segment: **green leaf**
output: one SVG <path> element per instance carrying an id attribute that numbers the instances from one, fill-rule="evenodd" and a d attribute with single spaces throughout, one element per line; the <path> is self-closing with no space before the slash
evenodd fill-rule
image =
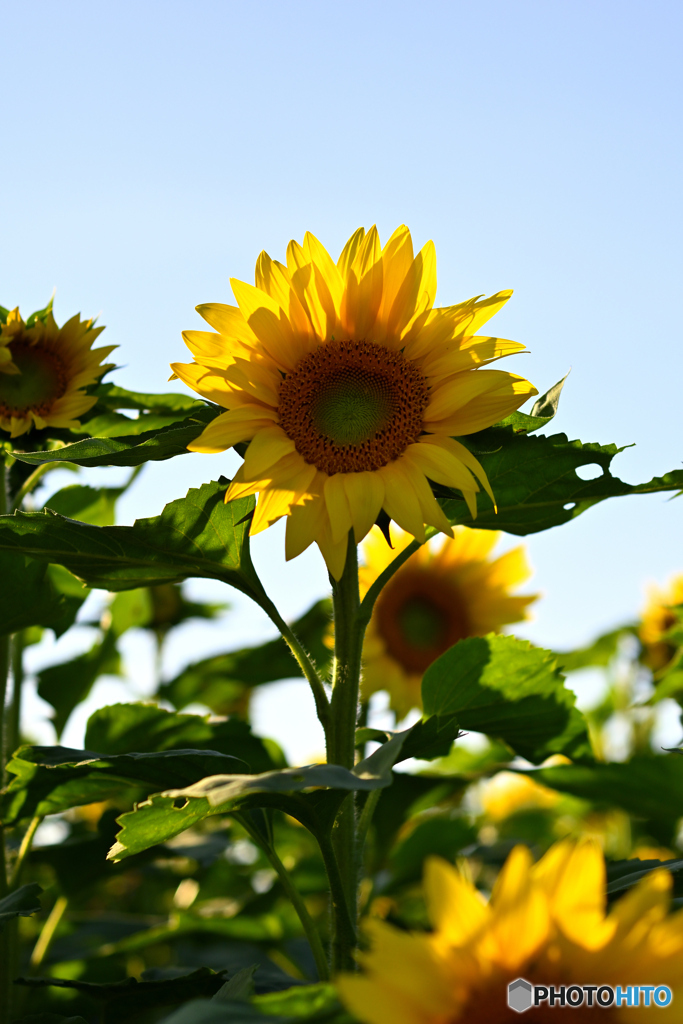
<path id="1" fill-rule="evenodd" d="M 372 827 L 374 835 L 374 842 L 376 866 L 382 866 L 397 834 L 405 822 L 420 812 L 436 806 L 443 800 L 451 801 L 470 785 L 472 778 L 465 775 L 436 775 L 424 773 L 413 775 L 394 771 L 392 785 L 382 790 L 373 818 Z"/>
<path id="2" fill-rule="evenodd" d="M 254 965 L 242 969 L 232 976 L 213 997 L 214 1001 L 223 1002 L 249 998 L 254 992 L 254 982 L 253 977 L 258 965 Z"/>
<path id="3" fill-rule="evenodd" d="M 23 818 L 58 813 L 69 808 L 136 792 L 150 793 L 174 783 L 179 786 L 198 781 L 220 771 L 238 772 L 245 765 L 235 757 L 209 750 L 176 750 L 153 753 L 140 752 L 107 756 L 87 750 L 77 750 L 61 747 L 37 747 L 25 746 L 18 750 L 7 765 L 7 772 L 15 777 L 5 789 L 2 804 L 2 821 L 9 825 Z"/>
<path id="4" fill-rule="evenodd" d="M 89 437 L 50 451 L 13 451 L 12 455 L 20 461 L 34 465 L 45 463 L 57 463 L 65 461 L 80 466 L 137 466 L 149 461 L 162 461 L 187 453 L 187 445 L 201 433 L 207 424 L 223 411 L 217 406 L 198 405 L 185 418 L 158 429 L 159 419 L 123 422 L 126 418 L 113 419 L 109 416 L 103 423 L 103 428 L 109 433 L 124 429 L 128 431 L 127 435 L 117 437 L 103 436 Z M 139 428 L 145 427 L 144 432 L 136 434 L 136 423 Z"/>
<path id="5" fill-rule="evenodd" d="M 122 981 L 102 984 L 59 978 L 21 978 L 18 983 L 33 988 L 57 987 L 78 992 L 99 1003 L 104 1004 L 104 1024 L 115 1024 L 146 1011 L 153 1011 L 160 1007 L 183 1003 L 190 999 L 214 994 L 224 985 L 226 971 L 214 972 L 206 966 L 178 978 L 149 981 L 129 977 Z"/>
<path id="6" fill-rule="evenodd" d="M 116 646 L 116 636 L 109 631 L 101 641 L 96 642 L 89 651 L 66 662 L 45 668 L 38 673 L 38 695 L 54 708 L 53 723 L 58 736 L 60 736 L 74 708 L 87 697 L 99 676 L 106 674 L 113 675 L 120 675 L 120 656 Z"/>
<path id="7" fill-rule="evenodd" d="M 511 426 L 516 433 L 523 432 L 528 433 L 538 430 L 552 420 L 556 414 L 563 387 L 567 379 L 568 374 L 538 398 L 529 415 L 516 411 L 494 426 Z"/>
<path id="8" fill-rule="evenodd" d="M 35 883 L 31 883 L 22 886 L 0 900 L 0 932 L 8 921 L 19 916 L 30 916 L 41 911 L 41 904 L 37 897 L 43 891 L 41 887 Z"/>
<path id="9" fill-rule="evenodd" d="M 673 880 L 673 895 L 679 897 L 683 895 L 683 860 L 678 859 L 668 860 L 642 860 L 633 859 L 623 861 L 607 863 L 607 895 L 610 900 L 617 898 L 632 888 L 655 870 L 664 868 L 671 873 Z"/>
<path id="10" fill-rule="evenodd" d="M 454 816 L 447 813 L 431 814 L 419 822 L 392 850 L 390 862 L 393 877 L 391 887 L 417 881 L 422 878 L 424 861 L 429 856 L 440 856 L 453 863 L 460 850 L 477 842 L 477 831 L 464 817 Z"/>
<path id="11" fill-rule="evenodd" d="M 98 405 L 111 411 L 126 409 L 136 410 L 142 413 L 170 414 L 179 413 L 187 413 L 206 406 L 206 402 L 190 395 L 179 393 L 163 393 L 159 394 L 134 392 L 108 383 L 99 385 L 94 392 L 98 399 Z"/>
<path id="12" fill-rule="evenodd" d="M 227 714 L 234 710 L 247 688 L 300 675 L 300 670 L 284 640 L 279 638 L 260 646 L 247 648 L 208 658 L 188 665 L 175 678 L 159 687 L 158 696 L 180 709 L 194 702 L 200 702 L 219 714 Z M 291 628 L 314 660 L 321 675 L 325 674 L 331 661 L 332 651 L 323 643 L 330 626 L 330 604 L 328 600 L 316 602 Z"/>
<path id="13" fill-rule="evenodd" d="M 599 808 L 618 807 L 647 822 L 657 840 L 665 844 L 671 841 L 677 821 L 683 814 L 683 758 L 673 754 L 666 756 L 637 757 L 628 762 L 587 765 L 574 764 L 540 769 L 530 774 L 534 780 L 549 787 L 590 801 Z"/>
<path id="14" fill-rule="evenodd" d="M 461 728 L 473 730 L 504 740 L 515 752 L 537 764 L 553 753 L 562 753 L 575 759 L 591 757 L 590 744 L 583 718 L 574 706 L 574 694 L 565 687 L 553 654 L 511 636 L 490 635 L 484 638 L 469 638 L 458 643 L 440 657 L 427 669 L 422 682 L 423 707 L 427 715 L 455 715 Z"/>
<path id="15" fill-rule="evenodd" d="M 229 812 L 241 807 L 275 807 L 297 816 L 302 807 L 288 800 L 288 796 L 313 788 L 323 788 L 345 792 L 380 788 L 391 783 L 385 762 L 395 755 L 393 739 L 350 771 L 338 765 L 323 764 L 263 773 L 256 775 L 213 775 L 185 788 L 166 790 L 137 805 L 134 811 L 123 814 L 119 820 L 122 826 L 118 841 L 109 853 L 109 858 L 117 861 L 170 839 L 209 815 Z"/>
<path id="16" fill-rule="evenodd" d="M 170 712 L 150 704 L 131 703 L 113 705 L 96 710 L 88 721 L 85 737 L 86 748 L 96 750 L 107 755 L 137 752 L 156 752 L 179 749 L 211 750 L 236 757 L 246 764 L 250 772 L 264 772 L 285 766 L 282 753 L 274 742 L 254 736 L 248 723 L 238 719 L 211 722 L 208 717 Z"/>
<path id="17" fill-rule="evenodd" d="M 224 504 L 226 481 L 206 484 L 166 506 L 160 516 L 136 521 L 133 526 L 97 527 L 75 522 L 48 511 L 40 513 L 18 513 L 0 518 L 0 551 L 18 552 L 63 565 L 90 586 L 116 591 L 198 577 L 218 579 L 236 588 L 261 603 L 266 599 L 251 561 L 248 544 L 249 516 L 255 505 L 252 497 Z"/>
<path id="18" fill-rule="evenodd" d="M 613 445 L 583 444 L 579 440 L 569 441 L 565 434 L 531 436 L 516 432 L 512 426 L 499 425 L 460 439 L 479 460 L 486 472 L 495 496 L 498 509 L 496 513 L 490 500 L 483 492 L 478 495 L 478 515 L 476 521 L 472 519 L 459 492 L 435 485 L 434 490 L 449 521 L 483 528 L 500 530 L 519 535 L 531 534 L 568 522 L 596 503 L 611 497 L 682 490 L 683 486 L 683 470 L 677 470 L 639 485 L 628 484 L 611 475 L 609 467 L 614 456 L 622 450 Z M 591 465 L 597 466 L 602 473 L 596 479 L 585 481 L 578 476 L 576 469 Z"/>
<path id="19" fill-rule="evenodd" d="M 53 629 L 58 638 L 73 624 L 80 607 L 88 595 L 88 590 L 65 569 L 60 566 L 48 565 L 43 561 L 38 561 L 23 554 L 4 551 L 0 555 L 0 572 L 2 579 L 0 590 L 0 635 L 11 634 L 32 626 L 40 626 Z"/>
<path id="20" fill-rule="evenodd" d="M 111 488 L 95 488 L 84 485 L 70 485 L 63 488 L 51 496 L 46 502 L 45 507 L 67 518 L 98 526 L 109 526 L 114 524 L 116 502 L 127 487 Z"/>

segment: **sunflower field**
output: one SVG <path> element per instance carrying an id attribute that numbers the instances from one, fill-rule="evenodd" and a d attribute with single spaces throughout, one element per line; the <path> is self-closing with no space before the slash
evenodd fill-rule
<path id="1" fill-rule="evenodd" d="M 537 385 L 492 363 L 524 352 L 524 344 L 484 333 L 510 291 L 437 308 L 435 246 L 414 252 L 410 232 L 401 225 L 382 245 L 376 229 L 355 231 L 336 260 L 313 234 L 289 243 L 283 263 L 260 254 L 253 284 L 232 280 L 234 300 L 197 306 L 208 328 L 182 334 L 192 361 L 171 363 L 173 391 L 145 395 L 118 387 L 110 346 L 95 347 L 103 328 L 77 315 L 59 327 L 50 305 L 24 319 L 18 309 L 0 309 L 0 634 L 0 1024 L 462 1024 L 555 1019 L 555 1012 L 576 1007 L 574 1019 L 683 1021 L 683 756 L 656 743 L 658 705 L 683 701 L 683 576 L 654 589 L 640 617 L 574 651 L 545 650 L 512 634 L 540 598 L 526 589 L 530 574 L 524 546 L 499 548 L 502 533 L 520 537 L 563 526 L 605 500 L 683 491 L 683 468 L 635 485 L 621 481 L 617 446 L 577 440 L 552 430 L 564 382 Z M 183 581 L 209 579 L 244 594 L 273 625 L 270 641 L 206 656 L 199 650 L 173 679 L 159 672 L 151 699 L 99 707 L 88 719 L 82 749 L 35 745 L 24 713 L 30 648 L 51 632 L 58 639 L 81 622 L 90 592 L 105 594 L 91 650 L 38 672 L 37 693 L 50 707 L 58 739 L 102 675 L 123 674 L 121 639 L 134 629 L 152 638 L 160 663 L 168 640 L 190 619 L 230 619 L 228 606 L 191 600 Z M 249 539 L 285 517 L 288 561 L 315 544 L 329 572 L 330 593 L 294 622 L 285 622 L 252 564 Z M 277 742 L 251 728 L 249 700 L 256 687 L 294 677 L 306 680 L 327 746 L 314 763 L 289 765 Z M 132 526 L 116 525 L 116 503 L 147 463 L 231 450 L 244 460 L 232 479 L 208 480 Z M 40 499 L 51 471 L 128 468 L 124 485 L 70 484 Z M 566 676 L 588 668 L 601 678 L 600 700 L 580 712 Z M 374 728 L 368 706 L 377 692 L 386 693 L 394 728 Z M 546 995 L 534 1006 L 514 1003 L 523 986 Z"/>

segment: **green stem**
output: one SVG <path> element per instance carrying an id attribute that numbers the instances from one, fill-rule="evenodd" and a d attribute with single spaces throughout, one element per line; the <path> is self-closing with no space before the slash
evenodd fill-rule
<path id="1" fill-rule="evenodd" d="M 267 842 L 259 830 L 253 827 L 247 815 L 233 814 L 233 818 L 238 821 L 264 853 L 276 872 L 283 888 L 295 909 L 310 945 L 320 981 L 329 981 L 329 967 L 323 946 L 316 926 L 309 913 L 303 898 L 293 883 L 290 876 L 279 857 L 272 843 Z"/>
<path id="2" fill-rule="evenodd" d="M 356 853 L 357 871 L 360 877 L 363 861 L 363 854 L 369 828 L 382 791 L 380 788 L 369 792 L 365 802 L 359 819 L 356 838 Z"/>
<path id="3" fill-rule="evenodd" d="M 289 626 L 282 618 L 274 605 L 270 600 L 258 602 L 281 634 L 289 647 L 312 691 L 316 707 L 317 715 L 327 735 L 330 719 L 330 704 L 323 684 L 310 656 Z"/>
<path id="4" fill-rule="evenodd" d="M 7 725 L 7 756 L 10 757 L 17 748 L 20 740 L 20 729 L 22 694 L 24 675 L 23 662 L 24 640 L 23 632 L 19 632 L 13 636 L 11 646 L 12 684 L 12 694 Z"/>
<path id="5" fill-rule="evenodd" d="M 362 649 L 364 630 L 358 616 L 360 604 L 357 548 L 352 530 L 349 535 L 346 563 L 340 581 L 332 580 L 335 642 L 333 685 L 330 706 L 330 728 L 328 732 L 327 761 L 352 770 L 355 762 L 355 736 L 357 723 Z M 333 966 L 335 970 L 354 970 L 353 952 L 356 942 L 357 904 L 358 881 L 355 850 L 356 822 L 355 798 L 352 792 L 344 799 L 334 823 L 331 838 L 333 853 L 339 872 L 345 905 L 343 915 L 333 899 L 334 923 L 333 948 Z"/>
<path id="6" fill-rule="evenodd" d="M 367 592 L 361 604 L 359 612 L 359 620 L 365 627 L 370 620 L 374 606 L 383 588 L 407 560 L 422 546 L 419 541 L 414 540 L 396 556 L 383 572 L 377 578 Z M 439 532 L 434 528 L 428 527 L 425 532 L 427 541 Z"/>
<path id="7" fill-rule="evenodd" d="M 52 469 L 54 469 L 54 465 L 50 463 L 43 463 L 36 468 L 25 481 L 15 496 L 11 504 L 11 511 L 13 512 L 20 507 L 24 499 L 33 491 L 44 475 Z"/>
<path id="8" fill-rule="evenodd" d="M 68 898 L 62 895 L 57 898 L 39 936 L 31 955 L 30 962 L 31 972 L 35 971 L 42 963 L 47 953 L 57 928 L 67 908 L 68 902 Z"/>
<path id="9" fill-rule="evenodd" d="M 43 818 L 40 816 L 35 816 L 31 821 L 24 835 L 15 861 L 10 879 L 10 889 L 13 890 L 17 888 L 20 882 L 25 858 L 30 850 L 35 833 Z"/>
<path id="10" fill-rule="evenodd" d="M 351 953 L 356 947 L 357 928 L 355 916 L 351 917 L 348 904 L 345 885 L 340 872 L 336 853 L 330 838 L 320 835 L 318 840 L 325 867 L 330 889 L 333 923 L 332 950 L 332 964 L 333 972 L 343 969 L 353 970 L 357 967 Z"/>

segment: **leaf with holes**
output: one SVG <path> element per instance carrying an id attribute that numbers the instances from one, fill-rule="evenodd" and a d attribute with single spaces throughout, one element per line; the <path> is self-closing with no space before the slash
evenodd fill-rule
<path id="1" fill-rule="evenodd" d="M 254 506 L 254 498 L 239 499 L 226 504 L 223 499 L 228 481 L 205 484 L 166 506 L 160 516 L 136 521 L 132 526 L 97 527 L 75 522 L 50 512 L 30 513 L 17 512 L 13 515 L 0 517 L 0 551 L 11 551 L 62 565 L 90 586 L 116 591 L 179 581 L 191 576 L 218 579 L 243 592 L 259 603 L 267 601 L 249 556 L 248 519 Z"/>
<path id="2" fill-rule="evenodd" d="M 275 807 L 298 818 L 302 809 L 311 821 L 315 811 L 311 808 L 303 807 L 291 800 L 292 796 L 314 788 L 345 792 L 381 788 L 391 784 L 390 767 L 398 753 L 402 739 L 395 737 L 351 771 L 338 765 L 321 764 L 251 775 L 215 775 L 183 788 L 166 790 L 137 805 L 134 811 L 124 814 L 119 818 L 122 828 L 108 858 L 117 861 L 172 838 L 209 815 L 224 813 L 243 807 Z"/>
<path id="3" fill-rule="evenodd" d="M 677 470 L 639 485 L 628 484 L 611 475 L 610 468 L 613 457 L 623 450 L 613 445 L 583 444 L 579 441 L 569 441 L 564 433 L 550 436 L 519 433 L 511 426 L 500 425 L 460 439 L 480 461 L 486 472 L 495 496 L 498 510 L 496 514 L 490 500 L 483 492 L 478 495 L 478 517 L 473 521 L 460 493 L 440 486 L 433 488 L 450 522 L 526 535 L 566 523 L 597 503 L 611 497 L 660 492 L 682 491 L 683 487 L 683 470 Z M 576 470 L 595 465 L 601 471 L 595 479 L 583 480 Z"/>

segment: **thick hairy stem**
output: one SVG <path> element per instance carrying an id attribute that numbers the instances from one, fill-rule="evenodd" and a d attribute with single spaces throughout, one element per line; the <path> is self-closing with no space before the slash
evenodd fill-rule
<path id="1" fill-rule="evenodd" d="M 328 762 L 352 769 L 355 761 L 355 736 L 357 723 L 362 646 L 364 630 L 358 618 L 360 604 L 357 549 L 352 530 L 349 536 L 346 563 L 341 579 L 332 582 L 333 592 L 335 647 L 333 686 L 330 707 L 330 726 L 328 734 L 327 755 Z M 352 970 L 355 966 L 353 951 L 356 941 L 357 901 L 358 880 L 355 854 L 356 832 L 356 815 L 354 794 L 349 794 L 343 801 L 332 830 L 332 847 L 340 875 L 345 904 L 344 922 L 335 908 L 334 948 L 333 967 L 337 970 Z"/>
<path id="2" fill-rule="evenodd" d="M 234 819 L 239 822 L 265 854 L 277 874 L 285 892 L 292 903 L 311 947 L 320 982 L 329 980 L 329 967 L 323 946 L 316 926 L 309 913 L 303 898 L 294 885 L 289 874 L 279 857 L 272 843 L 268 842 L 257 829 L 252 827 L 247 815 L 239 814 L 233 814 Z"/>

